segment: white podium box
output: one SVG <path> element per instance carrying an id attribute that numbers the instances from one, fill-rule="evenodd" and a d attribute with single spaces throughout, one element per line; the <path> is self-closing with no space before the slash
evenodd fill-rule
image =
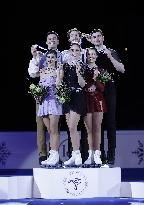
<path id="1" fill-rule="evenodd" d="M 0 199 L 13 199 L 28 198 L 32 198 L 33 192 L 33 176 L 13 176 L 9 177 L 0 177 Z"/>
<path id="2" fill-rule="evenodd" d="M 130 182 L 131 186 L 132 197 L 137 198 L 144 198 L 144 182 Z"/>
<path id="3" fill-rule="evenodd" d="M 125 197 L 140 198 L 144 198 L 144 182 L 122 182 L 121 185 L 121 197 Z"/>
<path id="4" fill-rule="evenodd" d="M 80 168 L 58 169 L 33 168 L 34 181 L 38 188 L 41 195 L 41 198 L 50 199 L 71 199 L 82 198 L 105 197 L 120 197 L 121 174 L 121 170 L 118 166 L 117 168 Z"/>

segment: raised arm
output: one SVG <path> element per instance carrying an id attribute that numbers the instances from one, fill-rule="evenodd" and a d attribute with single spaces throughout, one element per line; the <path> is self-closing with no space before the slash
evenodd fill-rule
<path id="1" fill-rule="evenodd" d="M 58 63 L 56 72 L 57 74 L 56 84 L 57 86 L 61 84 L 63 80 L 64 74 L 63 68 L 63 64 L 59 63 Z"/>
<path id="2" fill-rule="evenodd" d="M 120 61 L 118 56 L 116 52 L 114 51 L 109 50 L 111 49 L 106 49 L 105 52 L 112 63 L 116 70 L 122 73 L 126 72 L 125 71 L 123 63 Z"/>
<path id="3" fill-rule="evenodd" d="M 31 53 L 33 57 L 31 61 L 30 59 L 28 70 L 28 74 L 29 72 L 30 77 L 35 78 L 35 77 L 39 77 L 39 65 L 40 59 L 42 54 L 38 51 L 37 50 L 36 46 L 34 44 L 31 48 Z"/>

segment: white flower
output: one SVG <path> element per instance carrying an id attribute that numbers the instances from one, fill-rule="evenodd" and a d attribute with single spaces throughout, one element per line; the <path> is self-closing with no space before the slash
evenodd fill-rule
<path id="1" fill-rule="evenodd" d="M 39 88 L 38 86 L 35 90 L 36 92 L 40 92 L 41 90 L 40 86 Z"/>
<path id="2" fill-rule="evenodd" d="M 37 87 L 33 84 L 31 84 L 29 88 L 31 89 L 29 90 L 32 90 L 36 88 Z"/>

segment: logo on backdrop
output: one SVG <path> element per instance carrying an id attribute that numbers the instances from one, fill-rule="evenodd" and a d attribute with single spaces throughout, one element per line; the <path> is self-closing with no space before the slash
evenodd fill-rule
<path id="1" fill-rule="evenodd" d="M 138 165 L 140 165 L 143 161 L 144 163 L 144 145 L 139 139 L 138 142 L 138 148 L 134 151 L 131 153 L 137 155 L 138 159 Z"/>
<path id="2" fill-rule="evenodd" d="M 5 166 L 8 158 L 11 154 L 7 147 L 5 142 L 2 142 L 0 145 L 0 164 L 3 166 Z"/>
<path id="3" fill-rule="evenodd" d="M 88 182 L 86 176 L 80 171 L 70 171 L 67 176 L 63 179 L 64 187 L 67 193 L 73 196 L 77 196 L 82 194 L 86 189 L 88 185 Z"/>

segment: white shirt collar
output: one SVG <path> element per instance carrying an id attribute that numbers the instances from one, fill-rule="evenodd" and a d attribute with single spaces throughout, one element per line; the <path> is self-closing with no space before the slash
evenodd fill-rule
<path id="1" fill-rule="evenodd" d="M 97 51 L 100 52 L 105 50 L 107 48 L 105 47 L 107 46 L 103 45 L 100 47 L 96 47 Z"/>

